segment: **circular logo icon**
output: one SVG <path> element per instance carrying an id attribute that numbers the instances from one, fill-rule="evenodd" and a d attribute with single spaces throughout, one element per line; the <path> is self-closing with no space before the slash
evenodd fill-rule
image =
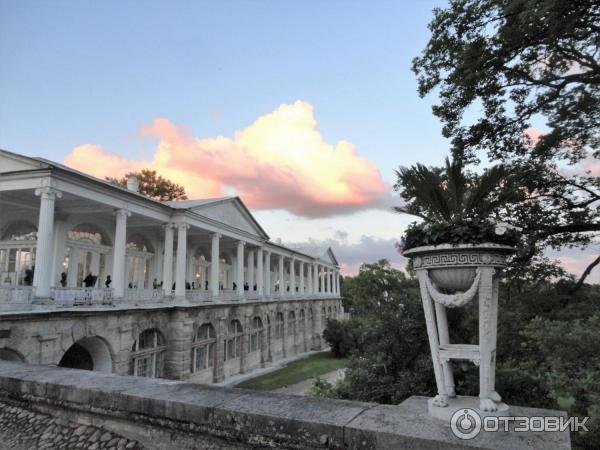
<path id="1" fill-rule="evenodd" d="M 482 421 L 480 416 L 475 410 L 468 408 L 463 408 L 455 412 L 451 418 L 451 428 L 454 435 L 460 439 L 465 440 L 473 439 L 475 437 L 480 433 L 482 426 Z"/>

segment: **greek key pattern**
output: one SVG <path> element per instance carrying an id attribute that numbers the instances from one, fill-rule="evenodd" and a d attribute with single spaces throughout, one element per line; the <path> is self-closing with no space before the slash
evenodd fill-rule
<path id="1" fill-rule="evenodd" d="M 455 266 L 485 266 L 502 267 L 506 265 L 507 256 L 503 254 L 495 253 L 467 252 L 456 252 L 438 253 L 414 257 L 413 262 L 414 267 L 419 269 Z"/>

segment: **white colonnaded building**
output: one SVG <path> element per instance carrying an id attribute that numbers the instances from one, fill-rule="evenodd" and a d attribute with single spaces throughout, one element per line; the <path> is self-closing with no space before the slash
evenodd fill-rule
<path id="1" fill-rule="evenodd" d="M 235 374 L 244 373 L 286 357 L 322 347 L 322 333 L 328 318 L 342 318 L 339 265 L 331 249 L 307 250 L 288 248 L 272 241 L 238 197 L 158 202 L 139 193 L 137 179 L 131 178 L 126 189 L 50 161 L 0 150 L 0 359 L 150 377 L 160 377 L 209 383 L 220 382 Z"/>

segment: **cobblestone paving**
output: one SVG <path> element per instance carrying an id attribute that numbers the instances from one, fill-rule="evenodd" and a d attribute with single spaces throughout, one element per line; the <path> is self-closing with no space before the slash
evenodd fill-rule
<path id="1" fill-rule="evenodd" d="M 135 441 L 131 441 L 100 428 L 71 423 L 5 403 L 0 402 L 0 450 L 40 450 L 45 449 L 68 450 L 75 449 L 98 450 L 102 449 L 111 450 L 143 450 L 142 446 Z"/>

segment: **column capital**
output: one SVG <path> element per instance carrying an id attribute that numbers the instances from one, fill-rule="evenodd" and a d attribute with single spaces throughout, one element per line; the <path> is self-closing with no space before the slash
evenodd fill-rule
<path id="1" fill-rule="evenodd" d="M 131 216 L 131 212 L 129 210 L 122 208 L 121 209 L 117 209 L 114 211 L 114 215 L 118 217 L 129 217 Z"/>
<path id="2" fill-rule="evenodd" d="M 214 238 L 216 238 L 220 239 L 222 236 L 222 234 L 217 232 L 213 232 L 211 236 Z"/>
<path id="3" fill-rule="evenodd" d="M 45 187 L 37 188 L 35 191 L 35 195 L 45 199 L 50 199 L 61 198 L 62 196 L 62 192 L 52 187 L 47 186 Z"/>
<path id="4" fill-rule="evenodd" d="M 247 242 L 242 240 L 238 240 L 237 243 L 239 245 L 244 246 L 248 243 Z"/>
<path id="5" fill-rule="evenodd" d="M 173 229 L 175 225 L 173 222 L 167 222 L 169 223 L 164 223 L 160 226 L 164 229 L 169 229 L 167 228 Z"/>
<path id="6" fill-rule="evenodd" d="M 185 229 L 187 229 L 186 230 L 190 228 L 190 225 L 184 222 L 181 222 L 176 224 L 178 230 Z"/>

